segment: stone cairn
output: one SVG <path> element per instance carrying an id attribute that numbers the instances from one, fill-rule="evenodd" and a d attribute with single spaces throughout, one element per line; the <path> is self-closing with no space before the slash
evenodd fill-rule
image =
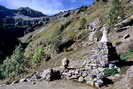
<path id="1" fill-rule="evenodd" d="M 80 82 L 84 82 L 89 85 L 94 86 L 99 88 L 104 82 L 102 79 L 104 78 L 104 74 L 103 72 L 106 66 L 108 66 L 109 62 L 107 61 L 109 61 L 108 56 L 109 55 L 108 52 L 109 54 L 108 49 L 108 43 L 106 42 L 100 42 L 98 43 L 98 47 L 95 51 L 95 54 L 90 57 L 89 57 L 86 59 L 85 60 L 83 64 L 83 67 L 81 68 L 71 68 L 66 69 L 62 72 L 62 76 L 67 79 L 72 79 L 76 80 Z"/>
<path id="2" fill-rule="evenodd" d="M 101 40 L 98 44 L 98 46 L 95 51 L 95 54 L 90 57 L 89 57 L 86 59 L 85 60 L 83 64 L 83 67 L 81 68 L 71 68 L 66 69 L 62 72 L 62 76 L 67 79 L 71 79 L 78 80 L 80 82 L 85 82 L 85 83 L 96 87 L 98 88 L 105 82 L 102 80 L 104 77 L 104 75 L 103 70 L 104 70 L 107 65 L 108 67 L 109 61 L 109 57 L 108 59 L 109 54 L 108 43 L 109 45 L 107 38 L 107 32 L 104 28 L 103 35 L 103 36 Z"/>

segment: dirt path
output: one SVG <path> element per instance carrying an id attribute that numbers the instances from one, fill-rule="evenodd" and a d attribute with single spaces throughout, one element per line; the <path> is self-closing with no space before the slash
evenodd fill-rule
<path id="1" fill-rule="evenodd" d="M 38 82 L 37 81 L 35 85 L 32 84 L 32 82 L 25 83 L 21 83 L 13 85 L 5 86 L 0 87 L 0 89 L 95 89 L 85 84 L 83 84 L 71 81 L 65 80 L 57 80 L 59 81 L 48 82 L 44 81 Z"/>

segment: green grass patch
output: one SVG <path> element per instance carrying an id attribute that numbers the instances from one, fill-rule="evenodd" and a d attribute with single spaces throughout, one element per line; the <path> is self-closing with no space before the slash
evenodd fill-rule
<path id="1" fill-rule="evenodd" d="M 32 63 L 33 65 L 37 65 L 41 63 L 42 59 L 45 55 L 44 49 L 42 48 L 37 48 L 35 53 L 34 54 L 32 58 Z"/>
<path id="2" fill-rule="evenodd" d="M 117 69 L 118 68 L 111 68 L 113 69 L 106 68 L 104 71 L 105 76 L 114 76 L 114 75 L 119 73 Z"/>

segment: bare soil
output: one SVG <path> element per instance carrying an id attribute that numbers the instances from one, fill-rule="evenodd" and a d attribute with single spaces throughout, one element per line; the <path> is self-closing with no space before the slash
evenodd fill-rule
<path id="1" fill-rule="evenodd" d="M 92 87 L 91 87 L 88 85 L 76 82 L 69 80 L 58 80 L 56 81 L 48 82 L 46 81 L 36 82 L 36 84 L 33 84 L 33 82 L 21 83 L 16 84 L 12 85 L 5 86 L 1 86 L 0 89 L 96 89 Z"/>

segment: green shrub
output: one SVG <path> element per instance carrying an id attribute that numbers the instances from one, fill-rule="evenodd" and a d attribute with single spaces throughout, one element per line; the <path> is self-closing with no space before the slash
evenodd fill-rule
<path id="1" fill-rule="evenodd" d="M 44 56 L 45 55 L 44 50 L 43 48 L 37 48 L 35 53 L 34 54 L 32 58 L 32 64 L 35 65 L 33 64 L 37 65 L 41 63 L 41 60 Z"/>
<path id="2" fill-rule="evenodd" d="M 108 22 L 111 26 L 112 25 L 117 23 L 124 18 L 124 11 L 120 0 L 113 0 L 112 2 L 112 6 L 109 12 L 109 17 Z"/>
<path id="3" fill-rule="evenodd" d="M 111 68 L 113 69 L 106 68 L 104 71 L 104 75 L 107 76 L 114 76 L 114 75 L 119 73 L 117 69 L 115 68 Z"/>
<path id="4" fill-rule="evenodd" d="M 71 21 L 68 21 L 64 22 L 64 24 L 61 24 L 60 29 L 59 27 L 60 32 L 63 32 L 66 27 L 67 29 L 67 25 L 68 27 L 71 23 Z"/>
<path id="5" fill-rule="evenodd" d="M 85 29 L 85 25 L 87 21 L 85 18 L 82 18 L 80 22 L 80 28 L 78 29 L 82 30 L 80 29 Z"/>
<path id="6" fill-rule="evenodd" d="M 6 61 L 5 59 L 2 65 L 1 64 L 0 74 L 0 78 L 8 78 L 9 77 L 10 78 L 21 74 L 22 73 L 26 72 L 25 71 L 26 60 L 23 54 L 23 48 L 22 50 L 21 46 L 20 46 L 16 48 L 13 54 L 14 55 L 10 55 L 12 56 L 6 58 Z"/>

